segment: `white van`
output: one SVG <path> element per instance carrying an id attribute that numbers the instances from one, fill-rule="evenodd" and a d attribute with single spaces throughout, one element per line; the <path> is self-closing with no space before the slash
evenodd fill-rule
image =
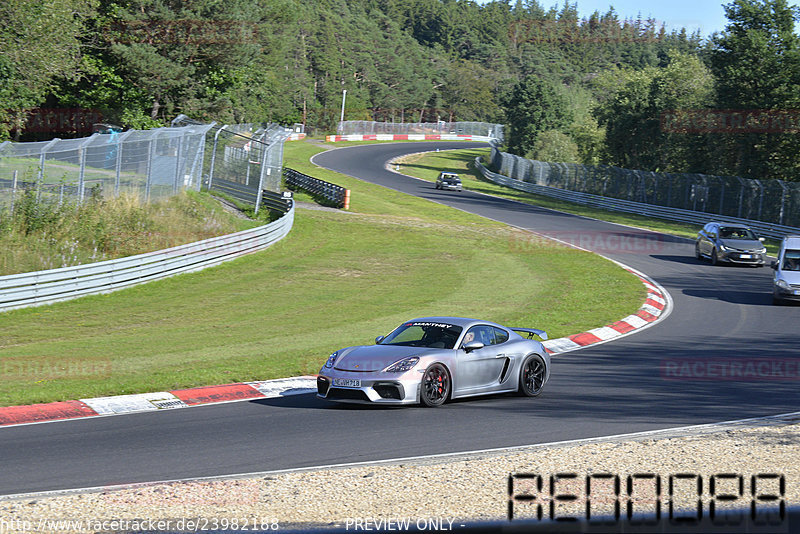
<path id="1" fill-rule="evenodd" d="M 783 238 L 778 255 L 778 259 L 772 262 L 771 266 L 774 271 L 773 304 L 781 304 L 782 302 L 791 300 L 800 302 L 800 236 L 795 235 L 791 235 Z"/>

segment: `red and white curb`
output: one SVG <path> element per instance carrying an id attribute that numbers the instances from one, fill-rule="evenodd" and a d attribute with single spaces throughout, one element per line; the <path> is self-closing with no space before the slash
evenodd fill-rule
<path id="1" fill-rule="evenodd" d="M 98 416 L 113 415 L 187 407 L 205 404 L 280 397 L 297 394 L 316 392 L 316 376 L 301 376 L 291 378 L 203 387 L 169 391 L 95 398 L 22 406 L 0 408 L 0 426 L 28 424 Z"/>
<path id="2" fill-rule="evenodd" d="M 477 141 L 489 142 L 495 139 L 493 137 L 461 134 L 350 134 L 346 135 L 330 135 L 326 136 L 326 142 L 355 141 L 415 141 L 438 140 Z"/>

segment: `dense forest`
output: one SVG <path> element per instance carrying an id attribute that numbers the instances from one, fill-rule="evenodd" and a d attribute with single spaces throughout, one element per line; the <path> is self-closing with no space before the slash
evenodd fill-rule
<path id="1" fill-rule="evenodd" d="M 86 122 L 108 122 L 135 129 L 162 126 L 179 113 L 204 121 L 304 123 L 310 133 L 335 130 L 343 93 L 347 89 L 346 119 L 390 121 L 485 121 L 506 123 L 506 150 L 542 160 L 616 165 L 647 170 L 714 173 L 759 178 L 799 179 L 800 40 L 794 30 L 799 13 L 784 0 L 736 0 L 725 6 L 728 23 L 724 31 L 705 37 L 678 29 L 668 31 L 653 20 L 620 16 L 613 8 L 580 19 L 575 2 L 546 8 L 536 0 L 497 0 L 483 4 L 467 0 L 103 0 L 3 0 L 0 13 L 0 139 L 28 140 L 86 135 Z"/>

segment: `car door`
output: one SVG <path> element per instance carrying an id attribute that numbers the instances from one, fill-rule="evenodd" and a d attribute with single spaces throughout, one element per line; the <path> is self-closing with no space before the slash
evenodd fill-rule
<path id="1" fill-rule="evenodd" d="M 705 230 L 703 238 L 701 240 L 701 252 L 706 255 L 710 255 L 712 250 L 715 246 L 714 244 L 716 237 L 717 231 L 717 227 L 713 224 L 708 224 Z"/>
<path id="2" fill-rule="evenodd" d="M 470 339 L 470 334 L 474 335 L 474 340 L 484 343 L 483 348 L 467 352 L 461 347 L 458 352 L 458 376 L 454 384 L 457 394 L 466 394 L 497 386 L 507 361 L 506 355 L 503 353 L 502 346 L 496 343 L 494 328 L 489 325 L 477 325 L 469 329 L 463 339 Z"/>

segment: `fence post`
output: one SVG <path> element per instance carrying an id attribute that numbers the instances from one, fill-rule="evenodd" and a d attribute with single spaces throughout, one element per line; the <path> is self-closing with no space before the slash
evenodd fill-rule
<path id="1" fill-rule="evenodd" d="M 115 173 L 114 196 L 118 197 L 120 193 L 121 170 L 122 162 L 122 156 L 123 140 L 133 133 L 134 130 L 130 130 L 123 133 L 116 138 L 117 148 L 115 168 Z"/>
<path id="2" fill-rule="evenodd" d="M 199 147 L 195 159 L 192 165 L 192 169 L 190 173 L 193 180 L 196 175 L 197 177 L 196 191 L 200 191 L 202 186 L 202 173 L 204 165 L 205 149 L 206 144 L 205 139 L 208 131 L 216 125 L 216 121 L 214 121 L 200 134 Z M 197 175 L 195 173 L 199 161 L 200 169 Z"/>
<path id="3" fill-rule="evenodd" d="M 146 171 L 145 196 L 145 203 L 149 203 L 150 197 L 151 180 L 153 157 L 154 150 L 153 147 L 154 141 L 158 140 L 151 137 L 148 141 L 148 155 Z"/>
<path id="4" fill-rule="evenodd" d="M 10 207 L 12 215 L 14 211 L 15 196 L 18 180 L 18 170 L 13 171 L 12 187 L 11 198 L 11 202 Z"/>
<path id="5" fill-rule="evenodd" d="M 786 185 L 783 180 L 776 180 L 781 187 L 782 188 L 781 201 L 778 224 L 783 225 L 785 208 L 785 203 L 788 189 Z"/>
<path id="6" fill-rule="evenodd" d="M 257 215 L 260 207 L 263 191 L 263 184 L 267 161 L 268 147 L 262 144 L 261 147 L 262 154 L 261 155 L 261 166 L 259 174 L 259 179 L 257 191 L 255 209 L 254 213 Z M 260 140 L 263 143 L 267 133 L 265 129 Z"/>
<path id="7" fill-rule="evenodd" d="M 219 128 L 215 134 L 210 165 L 208 184 L 208 189 L 211 189 L 214 172 L 216 155 L 218 143 L 218 139 L 221 132 L 226 129 L 229 125 L 226 124 Z"/>
<path id="8" fill-rule="evenodd" d="M 173 194 L 177 194 L 179 189 L 180 176 L 181 160 L 183 144 L 183 134 L 178 136 L 178 144 L 176 153 L 175 176 L 173 182 Z"/>
<path id="9" fill-rule="evenodd" d="M 85 179 L 85 175 L 86 145 L 96 138 L 100 134 L 95 133 L 81 143 L 78 148 L 79 164 L 79 174 L 78 197 L 78 204 L 81 205 L 84 199 Z M 62 189 L 62 197 L 63 195 L 63 187 Z"/>
<path id="10" fill-rule="evenodd" d="M 37 178 L 36 193 L 36 198 L 38 202 L 41 195 L 41 186 L 43 181 L 44 173 L 45 159 L 47 150 L 56 143 L 61 140 L 58 138 L 54 138 L 41 149 L 40 161 L 38 174 Z"/>
<path id="11" fill-rule="evenodd" d="M 758 185 L 759 189 L 759 197 L 758 214 L 756 218 L 758 221 L 762 220 L 762 212 L 764 192 L 764 187 L 760 180 L 756 179 L 753 179 L 756 184 Z"/>

